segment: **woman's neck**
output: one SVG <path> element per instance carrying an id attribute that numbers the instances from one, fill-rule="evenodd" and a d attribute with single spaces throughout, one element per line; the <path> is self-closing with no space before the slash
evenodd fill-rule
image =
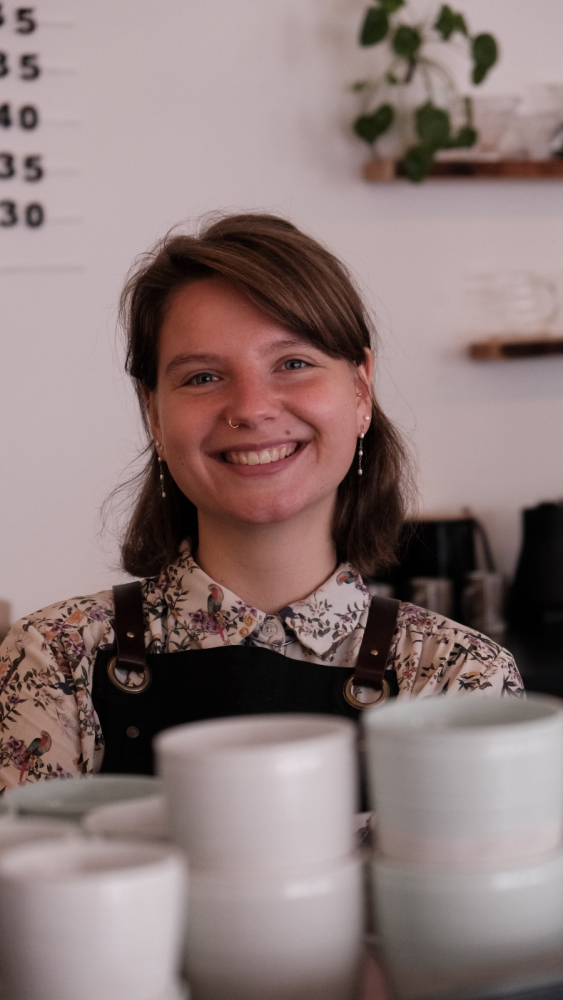
<path id="1" fill-rule="evenodd" d="M 199 545 L 194 556 L 199 566 L 216 582 L 232 591 L 248 605 L 267 613 L 275 613 L 282 608 L 307 597 L 333 574 L 337 564 L 335 547 L 324 519 L 304 516 L 296 524 L 296 520 L 271 524 L 255 524 L 209 521 L 199 513 Z"/>

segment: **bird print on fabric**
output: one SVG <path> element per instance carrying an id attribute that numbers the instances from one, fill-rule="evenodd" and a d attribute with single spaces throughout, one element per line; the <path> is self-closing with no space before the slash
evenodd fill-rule
<path id="1" fill-rule="evenodd" d="M 20 771 L 19 784 L 24 784 L 27 772 L 32 768 L 36 760 L 51 749 L 52 741 L 50 734 L 45 731 L 41 731 L 41 735 L 32 740 L 24 753 L 24 759 Z"/>
<path id="2" fill-rule="evenodd" d="M 209 595 L 207 602 L 207 609 L 209 617 L 215 625 L 220 636 L 223 642 L 228 642 L 223 631 L 221 614 L 224 597 L 224 592 L 216 583 L 208 585 Z"/>

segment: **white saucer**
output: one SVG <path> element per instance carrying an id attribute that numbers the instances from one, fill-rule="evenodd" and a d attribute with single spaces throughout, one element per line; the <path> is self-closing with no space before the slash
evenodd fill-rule
<path id="1" fill-rule="evenodd" d="M 158 794 L 162 791 L 161 779 L 152 776 L 102 774 L 66 779 L 51 779 L 32 784 L 28 783 L 5 792 L 4 803 L 12 813 L 33 815 L 52 816 L 79 819 L 87 812 L 101 805 Z"/>

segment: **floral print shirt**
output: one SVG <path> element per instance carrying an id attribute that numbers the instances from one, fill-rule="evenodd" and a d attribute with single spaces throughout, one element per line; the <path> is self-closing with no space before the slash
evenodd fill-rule
<path id="1" fill-rule="evenodd" d="M 114 610 L 111 590 L 89 596 L 72 598 L 34 613 L 14 625 L 0 648 L 0 794 L 7 788 L 29 781 L 97 772 L 102 764 L 104 740 L 91 697 L 92 674 L 97 651 L 114 645 Z M 367 618 L 371 597 L 369 587 L 349 564 L 342 564 L 314 594 L 271 615 L 250 606 L 206 575 L 193 560 L 188 543 L 182 543 L 177 560 L 160 576 L 143 580 L 146 648 L 152 653 L 244 644 L 267 648 L 299 660 L 338 666 L 354 666 Z M 429 611 L 402 602 L 388 662 L 396 672 L 400 699 L 473 693 L 482 696 L 521 695 L 524 688 L 511 654 L 484 636 Z"/>

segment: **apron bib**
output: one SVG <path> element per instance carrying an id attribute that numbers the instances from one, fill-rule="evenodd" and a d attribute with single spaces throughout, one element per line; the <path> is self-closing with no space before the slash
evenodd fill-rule
<path id="1" fill-rule="evenodd" d="M 398 688 L 394 667 L 387 668 L 387 660 L 400 602 L 385 598 L 372 598 L 364 637 L 355 669 L 300 661 L 266 649 L 248 646 L 227 646 L 159 654 L 147 654 L 144 647 L 144 628 L 141 584 L 135 583 L 114 587 L 116 648 L 99 650 L 94 666 L 92 690 L 93 704 L 101 725 L 105 746 L 101 773 L 154 774 L 152 739 L 163 730 L 183 723 L 237 715 L 300 712 L 338 715 L 357 720 L 362 708 L 355 696 L 363 690 L 373 702 L 396 696 Z"/>

